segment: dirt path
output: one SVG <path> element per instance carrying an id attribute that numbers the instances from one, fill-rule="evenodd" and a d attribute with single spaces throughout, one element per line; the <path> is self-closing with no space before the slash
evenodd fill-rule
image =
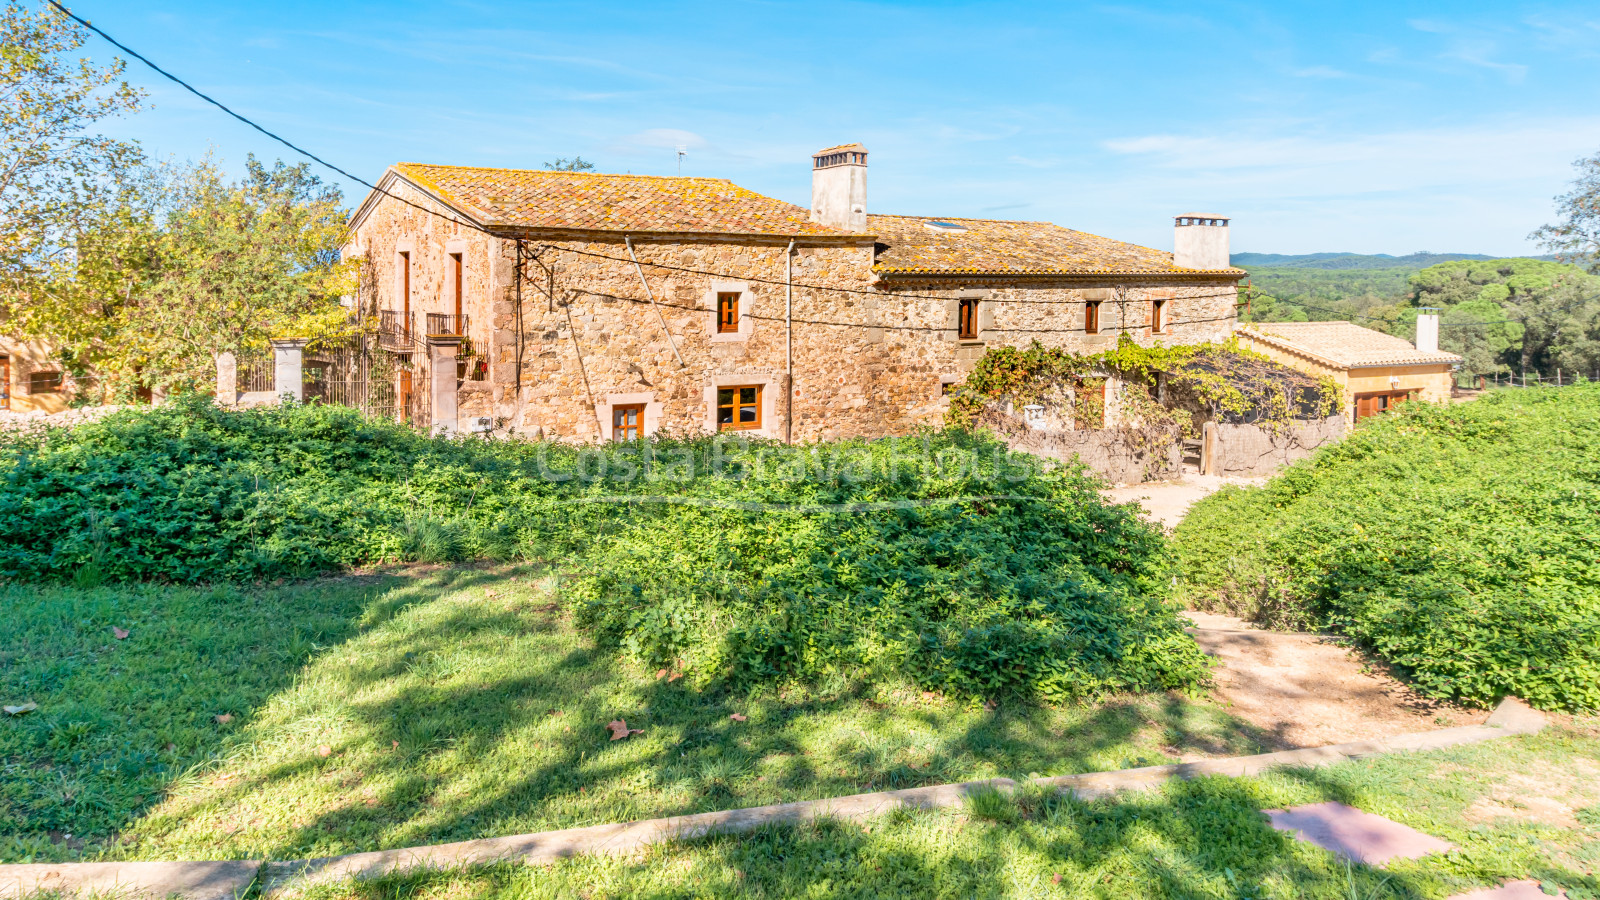
<path id="1" fill-rule="evenodd" d="M 1161 524 L 1169 531 L 1176 526 L 1194 503 L 1225 485 L 1258 485 L 1266 483 L 1267 478 L 1245 478 L 1214 476 L 1186 473 L 1176 480 L 1121 486 L 1108 489 L 1105 493 L 1114 503 L 1138 502 L 1144 509 L 1146 518 Z"/>
<path id="2" fill-rule="evenodd" d="M 1389 676 L 1369 669 L 1361 656 L 1319 635 L 1263 631 L 1235 617 L 1190 611 L 1184 614 L 1196 624 L 1191 632 L 1203 650 L 1222 662 L 1215 672 L 1215 699 L 1230 706 L 1228 711 L 1263 730 L 1280 748 L 1297 748 L 1389 736 L 1483 722 L 1488 711 L 1467 710 L 1438 704 L 1420 697 Z"/>

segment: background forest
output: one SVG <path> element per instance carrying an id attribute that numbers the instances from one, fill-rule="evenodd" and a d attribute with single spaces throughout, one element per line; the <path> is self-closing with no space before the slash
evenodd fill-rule
<path id="1" fill-rule="evenodd" d="M 1593 380 L 1600 371 L 1600 277 L 1549 257 L 1497 259 L 1479 255 L 1418 253 L 1403 257 L 1328 253 L 1299 255 L 1234 254 L 1233 263 L 1250 272 L 1248 301 L 1240 316 L 1245 322 L 1347 320 L 1410 340 L 1414 339 L 1416 317 L 1431 308 L 1441 315 L 1441 348 L 1464 356 L 1463 375 L 1584 376 Z"/>

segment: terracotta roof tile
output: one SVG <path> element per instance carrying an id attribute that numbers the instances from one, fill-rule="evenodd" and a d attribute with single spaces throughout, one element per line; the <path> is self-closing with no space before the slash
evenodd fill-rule
<path id="1" fill-rule="evenodd" d="M 808 209 L 749 191 L 724 179 L 602 174 L 399 163 L 392 167 L 399 175 L 482 219 L 487 224 L 514 228 L 565 229 L 638 233 L 696 233 L 790 236 L 845 236 L 850 233 L 811 222 Z"/>
<path id="2" fill-rule="evenodd" d="M 1171 253 L 1118 241 L 1041 222 L 914 216 L 868 215 L 868 230 L 878 235 L 880 244 L 888 246 L 878 254 L 874 271 L 881 275 L 995 274 L 1000 275 L 1103 274 L 1183 274 L 1214 273 L 1243 277 L 1246 273 L 1240 269 L 1202 270 L 1176 268 Z M 937 222 L 957 226 L 960 230 L 937 227 Z"/>
<path id="3" fill-rule="evenodd" d="M 1427 352 L 1419 350 L 1408 341 L 1345 321 L 1254 323 L 1238 328 L 1241 333 L 1270 345 L 1318 358 L 1339 368 L 1354 368 L 1389 365 L 1454 363 L 1462 359 L 1456 354 L 1440 351 Z"/>

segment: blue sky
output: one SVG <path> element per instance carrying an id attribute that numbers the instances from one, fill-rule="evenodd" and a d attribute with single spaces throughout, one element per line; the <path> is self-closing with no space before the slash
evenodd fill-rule
<path id="1" fill-rule="evenodd" d="M 869 212 L 1044 220 L 1168 249 L 1172 214 L 1195 211 L 1233 216 L 1235 252 L 1534 252 L 1525 235 L 1553 217 L 1552 196 L 1565 190 L 1574 160 L 1600 148 L 1600 5 L 1584 4 L 1380 3 L 1157 4 L 717 2 L 650 3 L 318 2 L 235 3 L 194 0 L 81 0 L 74 10 L 251 118 L 372 181 L 395 160 L 530 168 L 577 153 L 608 171 L 672 175 L 678 146 L 688 147 L 683 173 L 718 177 L 799 204 L 809 204 L 809 153 L 824 146 L 858 140 L 870 147 Z M 198 157 L 211 146 L 235 169 L 249 151 L 274 159 L 285 152 L 131 62 L 129 76 L 149 89 L 152 109 L 113 127 L 161 156 Z M 352 206 L 365 189 L 346 183 Z"/>

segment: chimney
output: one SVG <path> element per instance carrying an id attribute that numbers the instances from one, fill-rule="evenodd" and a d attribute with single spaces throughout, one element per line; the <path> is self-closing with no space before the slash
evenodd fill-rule
<path id="1" fill-rule="evenodd" d="M 1191 213 L 1177 216 L 1175 220 L 1174 265 L 1179 268 L 1194 269 L 1224 269 L 1230 267 L 1229 218 L 1212 215 Z"/>
<path id="2" fill-rule="evenodd" d="M 1415 347 L 1422 352 L 1437 352 L 1439 348 L 1439 337 L 1440 317 L 1436 314 L 1426 314 L 1418 316 L 1416 323 L 1416 334 Z"/>
<path id="3" fill-rule="evenodd" d="M 858 143 L 824 149 L 813 154 L 813 192 L 810 220 L 834 228 L 856 233 L 863 233 L 867 230 L 866 195 L 867 149 Z"/>

